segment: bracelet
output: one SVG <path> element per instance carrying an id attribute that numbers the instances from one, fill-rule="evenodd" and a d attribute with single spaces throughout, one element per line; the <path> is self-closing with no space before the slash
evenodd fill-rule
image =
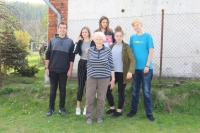
<path id="1" fill-rule="evenodd" d="M 47 69 L 49 69 L 45 67 L 45 71 Z"/>
<path id="2" fill-rule="evenodd" d="M 146 65 L 147 69 L 148 68 L 150 67 Z"/>

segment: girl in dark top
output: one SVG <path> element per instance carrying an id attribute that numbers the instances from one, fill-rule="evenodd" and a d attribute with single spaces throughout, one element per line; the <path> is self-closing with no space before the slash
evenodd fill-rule
<path id="1" fill-rule="evenodd" d="M 99 28 L 94 32 L 103 32 L 105 34 L 106 38 L 106 39 L 103 44 L 105 44 L 103 45 L 109 47 L 111 44 L 115 42 L 113 30 L 112 32 L 112 29 L 109 28 L 109 20 L 106 16 L 102 16 L 99 21 Z"/>
<path id="2" fill-rule="evenodd" d="M 83 27 L 81 30 L 80 34 L 75 45 L 74 52 L 75 54 L 79 54 L 80 55 L 80 59 L 78 63 L 78 76 L 77 74 L 78 80 L 78 85 L 77 100 L 76 115 L 80 115 L 81 113 L 80 104 L 82 100 L 83 95 L 83 91 L 84 89 L 87 76 L 87 57 L 88 49 L 93 46 L 95 46 L 95 44 L 91 39 L 91 33 L 89 28 L 87 27 Z M 86 115 L 86 108 L 84 107 L 83 115 Z"/>

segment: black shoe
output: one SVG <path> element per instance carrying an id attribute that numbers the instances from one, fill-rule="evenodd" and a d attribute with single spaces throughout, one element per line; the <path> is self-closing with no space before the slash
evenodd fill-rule
<path id="1" fill-rule="evenodd" d="M 123 113 L 117 112 L 115 112 L 112 116 L 111 114 L 111 118 L 116 118 L 123 115 L 121 114 Z"/>
<path id="2" fill-rule="evenodd" d="M 131 109 L 131 110 L 127 115 L 127 117 L 133 117 L 137 112 Z"/>
<path id="3" fill-rule="evenodd" d="M 47 116 L 52 116 L 55 111 L 54 109 L 49 109 L 46 115 Z"/>
<path id="4" fill-rule="evenodd" d="M 67 114 L 66 113 L 66 112 L 65 108 L 61 108 L 59 111 L 59 113 L 61 113 L 63 115 Z"/>
<path id="5" fill-rule="evenodd" d="M 151 115 L 146 115 L 149 120 L 151 121 L 155 121 L 155 117 L 154 119 L 153 115 L 149 114 Z"/>
<path id="6" fill-rule="evenodd" d="M 105 113 L 107 114 L 111 114 L 117 111 L 114 109 L 110 109 Z"/>

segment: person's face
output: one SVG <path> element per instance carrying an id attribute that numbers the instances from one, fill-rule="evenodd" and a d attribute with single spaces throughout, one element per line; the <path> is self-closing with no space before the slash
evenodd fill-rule
<path id="1" fill-rule="evenodd" d="M 115 39 L 117 43 L 121 43 L 123 39 L 123 35 L 122 32 L 116 32 L 115 35 Z"/>
<path id="2" fill-rule="evenodd" d="M 60 35 L 65 35 L 67 33 L 67 29 L 66 25 L 62 25 L 62 24 L 58 27 L 58 31 Z"/>
<path id="3" fill-rule="evenodd" d="M 88 30 L 87 29 L 83 29 L 81 34 L 83 38 L 84 40 L 84 38 L 88 38 L 89 36 Z"/>
<path id="4" fill-rule="evenodd" d="M 94 41 L 97 47 L 102 46 L 103 42 L 104 42 L 103 38 L 99 35 L 97 35 L 96 37 L 95 35 Z"/>
<path id="5" fill-rule="evenodd" d="M 142 27 L 142 24 L 138 22 L 134 24 L 133 28 L 136 32 L 140 32 Z"/>
<path id="6" fill-rule="evenodd" d="M 108 20 L 107 19 L 103 19 L 101 22 L 101 28 L 106 29 L 106 28 L 108 25 Z"/>

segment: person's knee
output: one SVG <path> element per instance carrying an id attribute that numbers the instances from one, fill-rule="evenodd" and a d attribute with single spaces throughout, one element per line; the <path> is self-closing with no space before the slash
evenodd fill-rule
<path id="1" fill-rule="evenodd" d="M 145 89 L 144 92 L 144 96 L 147 98 L 151 98 L 151 92 L 147 89 Z"/>

